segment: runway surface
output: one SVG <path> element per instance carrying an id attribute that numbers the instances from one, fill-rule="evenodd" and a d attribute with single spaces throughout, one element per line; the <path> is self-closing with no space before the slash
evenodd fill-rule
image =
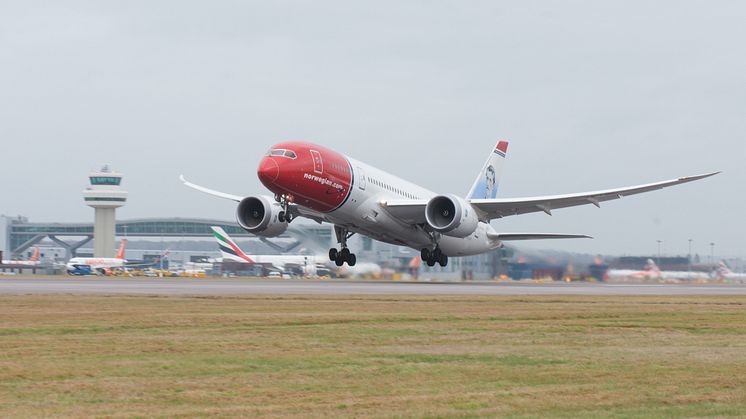
<path id="1" fill-rule="evenodd" d="M 0 294 L 119 294 L 142 295 L 229 295 L 252 294 L 317 295 L 389 295 L 398 294 L 421 295 L 746 295 L 746 285 L 693 284 L 689 285 L 598 284 L 590 283 L 514 283 L 508 282 L 490 283 L 486 282 L 466 283 L 430 283 L 321 280 L 316 281 L 294 280 L 207 279 L 117 279 L 93 277 L 89 278 L 69 278 L 49 279 L 25 278 L 20 277 L 0 278 Z"/>

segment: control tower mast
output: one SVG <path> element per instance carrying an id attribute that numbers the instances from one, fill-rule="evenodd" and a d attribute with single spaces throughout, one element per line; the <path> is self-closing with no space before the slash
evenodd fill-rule
<path id="1" fill-rule="evenodd" d="M 116 221 L 115 214 L 116 208 L 125 205 L 128 193 L 120 188 L 122 174 L 113 171 L 106 165 L 99 171 L 94 171 L 89 174 L 90 186 L 83 190 L 84 201 L 89 206 L 95 209 L 94 238 L 94 257 L 115 257 L 115 235 Z"/>

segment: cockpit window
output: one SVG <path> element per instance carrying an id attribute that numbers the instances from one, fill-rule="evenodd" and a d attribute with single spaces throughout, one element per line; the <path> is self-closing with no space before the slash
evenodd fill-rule
<path id="1" fill-rule="evenodd" d="M 275 156 L 284 157 L 292 159 L 295 159 L 297 156 L 295 152 L 291 150 L 283 149 L 272 149 L 265 155 L 270 156 Z"/>

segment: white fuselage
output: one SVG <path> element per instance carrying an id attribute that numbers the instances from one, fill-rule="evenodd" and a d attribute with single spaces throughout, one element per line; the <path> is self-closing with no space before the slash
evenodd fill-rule
<path id="1" fill-rule="evenodd" d="M 90 266 L 91 269 L 121 268 L 128 262 L 124 259 L 114 258 L 91 258 L 77 257 L 71 259 L 66 265 L 69 270 L 74 269 L 76 265 L 80 266 L 81 265 Z"/>
<path id="2" fill-rule="evenodd" d="M 2 260 L 2 264 L 14 265 L 25 266 L 35 266 L 40 265 L 40 261 L 22 260 Z"/>
<path id="3" fill-rule="evenodd" d="M 419 226 L 406 223 L 390 215 L 380 204 L 381 202 L 411 200 L 427 201 L 438 194 L 384 171 L 354 159 L 347 157 L 353 171 L 353 186 L 350 197 L 342 206 L 332 212 L 320 214 L 326 221 L 383 242 L 411 247 L 416 250 L 432 245 L 431 236 Z M 480 221 L 475 232 L 464 238 L 452 237 L 445 235 L 440 236 L 438 243 L 443 252 L 450 256 L 463 256 L 480 254 L 499 247 L 501 242 L 492 240 L 487 237 L 487 232 L 495 232 L 491 225 Z"/>

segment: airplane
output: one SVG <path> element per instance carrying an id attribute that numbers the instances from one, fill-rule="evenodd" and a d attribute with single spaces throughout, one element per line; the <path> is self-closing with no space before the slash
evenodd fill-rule
<path id="1" fill-rule="evenodd" d="M 337 265 L 355 266 L 356 257 L 347 246 L 347 239 L 357 233 L 391 244 L 406 246 L 420 251 L 421 258 L 430 266 L 446 266 L 450 257 L 476 255 L 500 248 L 504 241 L 546 239 L 591 238 L 580 234 L 522 233 L 497 232 L 489 222 L 494 219 L 534 212 L 544 212 L 550 216 L 555 209 L 588 204 L 600 207 L 601 202 L 681 184 L 713 176 L 716 172 L 636 186 L 562 195 L 510 198 L 496 198 L 501 172 L 507 152 L 509 142 L 502 140 L 495 145 L 466 196 L 460 197 L 453 194 L 439 194 L 323 146 L 305 142 L 283 142 L 272 147 L 259 162 L 257 173 L 259 179 L 274 195 L 241 196 L 218 191 L 188 182 L 182 174 L 179 178 L 185 186 L 218 197 L 238 202 L 236 214 L 238 224 L 247 231 L 259 236 L 274 237 L 284 232 L 296 217 L 304 217 L 320 223 L 333 223 L 339 248 L 329 249 L 329 259 Z"/>
<path id="2" fill-rule="evenodd" d="M 66 265 L 67 273 L 73 275 L 84 275 L 92 273 L 98 273 L 107 275 L 111 274 L 111 270 L 117 268 L 124 268 L 128 261 L 124 259 L 127 242 L 127 238 L 120 241 L 120 246 L 114 258 L 98 258 L 78 257 L 70 259 Z"/>
<path id="3" fill-rule="evenodd" d="M 717 278 L 731 280 L 737 280 L 742 283 L 746 280 L 746 273 L 736 273 L 731 271 L 731 270 L 723 260 L 718 265 L 718 267 L 714 273 Z"/>
<path id="4" fill-rule="evenodd" d="M 316 275 L 316 271 L 317 265 L 325 265 L 328 261 L 324 258 L 313 255 L 246 255 L 226 232 L 221 227 L 215 226 L 211 226 L 216 240 L 223 256 L 222 261 L 228 260 L 236 262 L 252 264 L 270 265 L 282 271 L 286 271 L 286 267 L 293 265 L 303 269 L 305 275 L 310 276 Z"/>
<path id="5" fill-rule="evenodd" d="M 4 265 L 11 265 L 32 266 L 37 266 L 41 263 L 40 260 L 40 251 L 38 246 L 34 246 L 34 252 L 31 257 L 27 260 L 3 260 L 0 262 Z"/>
<path id="6" fill-rule="evenodd" d="M 625 279 L 629 278 L 640 279 L 661 279 L 662 277 L 660 271 L 655 263 L 649 258 L 643 270 L 623 269 L 609 269 L 606 273 L 606 277 L 610 279 Z"/>
<path id="7" fill-rule="evenodd" d="M 624 278 L 647 279 L 665 279 L 688 280 L 693 280 L 697 279 L 708 278 L 709 274 L 699 271 L 662 271 L 652 259 L 648 259 L 645 266 L 644 270 L 640 271 L 617 269 L 610 269 L 607 273 L 608 278 Z"/>

